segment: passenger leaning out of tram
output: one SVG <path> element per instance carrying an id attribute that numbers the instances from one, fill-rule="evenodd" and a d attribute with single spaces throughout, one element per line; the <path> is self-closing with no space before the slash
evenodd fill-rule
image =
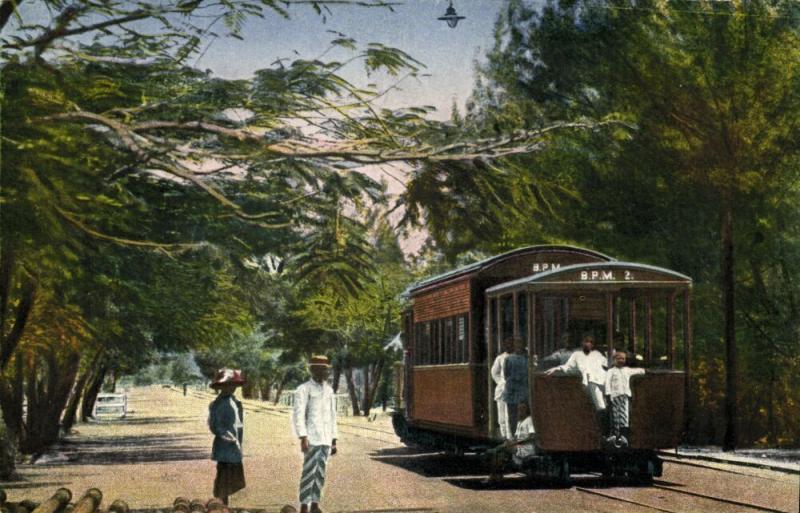
<path id="1" fill-rule="evenodd" d="M 582 383 L 585 387 L 596 410 L 602 426 L 605 412 L 604 388 L 606 379 L 607 358 L 599 351 L 594 349 L 595 345 L 594 337 L 590 332 L 583 335 L 582 347 L 580 351 L 575 351 L 569 358 L 566 363 L 547 370 L 546 374 L 550 375 L 558 371 L 566 373 L 579 373 L 582 377 Z"/>

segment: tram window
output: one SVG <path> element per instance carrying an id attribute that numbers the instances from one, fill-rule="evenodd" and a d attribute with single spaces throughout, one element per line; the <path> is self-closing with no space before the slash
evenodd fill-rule
<path id="1" fill-rule="evenodd" d="M 449 318 L 444 321 L 445 345 L 445 359 L 444 363 L 451 363 L 455 362 L 455 356 L 454 351 L 455 349 L 452 336 L 453 332 L 453 322 L 452 318 Z"/>
<path id="2" fill-rule="evenodd" d="M 460 315 L 457 320 L 457 331 L 458 361 L 463 363 L 468 361 L 467 340 L 466 334 L 467 316 L 465 315 Z"/>
<path id="3" fill-rule="evenodd" d="M 431 357 L 431 344 L 432 340 L 431 333 L 431 326 L 430 322 L 424 323 L 423 350 L 423 355 L 422 364 L 429 364 Z"/>
<path id="4" fill-rule="evenodd" d="M 499 352 L 499 342 L 497 339 L 497 299 L 492 298 L 489 303 L 490 321 L 488 328 L 488 334 L 489 338 L 492 342 L 491 346 L 494 350 L 494 354 L 491 355 L 493 359 Z"/>
<path id="5" fill-rule="evenodd" d="M 518 333 L 523 340 L 527 340 L 527 294 L 524 293 L 520 293 L 517 300 L 518 304 L 518 309 L 519 329 Z"/>
<path id="6" fill-rule="evenodd" d="M 432 353 L 431 357 L 430 364 L 439 364 L 440 362 L 439 356 L 440 352 L 440 336 L 439 321 L 432 321 Z"/>
<path id="7" fill-rule="evenodd" d="M 501 298 L 502 331 L 502 338 L 504 339 L 513 336 L 513 299 L 511 295 Z"/>

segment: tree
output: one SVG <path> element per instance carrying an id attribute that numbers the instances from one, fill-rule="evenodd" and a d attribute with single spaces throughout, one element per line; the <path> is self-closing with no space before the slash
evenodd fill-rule
<path id="1" fill-rule="evenodd" d="M 509 223 L 507 217 L 480 247 L 513 245 L 519 241 L 571 240 L 601 248 L 610 253 L 682 269 L 698 279 L 698 293 L 722 302 L 718 310 L 712 302 L 699 304 L 698 327 L 704 358 L 718 354 L 716 333 L 723 332 L 726 375 L 724 448 L 733 449 L 741 439 L 737 431 L 740 380 L 737 336 L 746 334 L 749 341 L 771 339 L 769 354 L 780 354 L 781 340 L 797 344 L 797 310 L 776 308 L 774 304 L 795 301 L 779 284 L 798 263 L 785 257 L 796 250 L 783 219 L 791 215 L 788 201 L 797 201 L 798 155 L 796 144 L 800 111 L 797 5 L 790 1 L 698 2 L 550 1 L 542 5 L 513 0 L 498 20 L 496 46 L 487 56 L 464 129 L 485 132 L 549 124 L 555 119 L 614 116 L 625 121 L 635 130 L 600 133 L 571 133 L 557 139 L 535 157 L 508 157 L 493 173 L 531 181 L 533 200 L 504 199 L 511 219 L 538 217 L 537 222 Z M 783 257 L 768 256 L 761 246 L 765 239 L 782 241 Z M 560 208 L 551 209 L 545 186 L 554 192 L 562 190 Z M 767 310 L 778 316 L 783 327 L 768 334 Z M 768 274 L 778 289 L 771 292 L 764 279 Z M 461 204 L 481 199 L 472 192 Z M 745 301 L 735 291 L 747 290 Z M 747 328 L 736 323 L 737 319 L 746 319 Z M 439 237 L 440 244 L 446 247 L 450 241 Z M 471 244 L 457 239 L 462 248 Z"/>
<path id="2" fill-rule="evenodd" d="M 385 92 L 356 86 L 338 75 L 345 63 L 314 60 L 278 61 L 249 80 L 225 80 L 187 65 L 206 39 L 222 34 L 237 37 L 246 16 L 289 15 L 286 5 L 301 4 L 323 13 L 335 4 L 388 7 L 383 1 L 223 1 L 118 3 L 109 1 L 68 3 L 58 0 L 38 2 L 54 14 L 49 20 L 32 20 L 17 1 L 0 5 L 0 57 L 2 61 L 2 245 L 0 256 L 0 396 L 7 425 L 27 450 L 37 450 L 51 442 L 59 422 L 70 427 L 82 403 L 81 417 L 87 417 L 107 375 L 139 369 L 155 351 L 185 351 L 199 344 L 219 346 L 253 331 L 262 312 L 253 306 L 251 285 L 265 255 L 281 254 L 296 276 L 309 281 L 325 275 L 328 287 L 356 295 L 370 271 L 362 239 L 341 236 L 359 221 L 346 209 L 383 201 L 380 186 L 364 174 L 363 165 L 386 162 L 463 161 L 536 151 L 540 140 L 556 128 L 591 128 L 591 121 L 470 139 L 441 130 L 441 124 L 426 119 L 427 109 L 377 110 L 373 102 Z M 346 50 L 370 72 L 383 71 L 398 77 L 417 74 L 423 65 L 401 50 L 376 43 L 363 44 L 337 34 L 331 46 Z M 313 341 L 287 352 L 290 360 L 321 340 L 308 337 L 303 322 L 277 336 Z M 75 322 L 64 334 L 44 316 L 32 317 L 47 304 Z M 20 429 L 35 411 L 37 428 L 32 439 Z M 42 409 L 22 409 L 23 402 Z"/>

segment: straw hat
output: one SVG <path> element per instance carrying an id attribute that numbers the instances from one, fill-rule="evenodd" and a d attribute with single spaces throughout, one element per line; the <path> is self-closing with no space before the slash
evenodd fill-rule
<path id="1" fill-rule="evenodd" d="M 246 381 L 243 377 L 241 371 L 237 369 L 222 368 L 217 371 L 214 381 L 209 385 L 213 388 L 218 388 L 224 385 L 230 384 L 238 386 L 245 385 Z"/>
<path id="2" fill-rule="evenodd" d="M 315 355 L 310 358 L 309 365 L 310 367 L 317 366 L 326 367 L 330 367 L 329 359 L 323 355 Z"/>

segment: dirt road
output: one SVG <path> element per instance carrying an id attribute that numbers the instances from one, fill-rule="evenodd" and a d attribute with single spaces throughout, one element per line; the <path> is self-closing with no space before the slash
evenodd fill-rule
<path id="1" fill-rule="evenodd" d="M 636 489 L 607 487 L 592 476 L 576 478 L 573 488 L 551 489 L 531 485 L 520 476 L 512 476 L 500 489 L 488 489 L 480 483 L 487 471 L 481 460 L 475 457 L 456 458 L 410 450 L 401 445 L 384 418 L 371 423 L 362 418 L 343 418 L 340 423 L 339 454 L 332 459 L 323 504 L 327 511 L 477 512 L 554 511 L 585 512 L 654 511 L 654 507 L 684 513 L 711 509 L 716 512 L 755 510 L 726 503 L 706 503 L 694 496 L 653 488 Z M 62 458 L 19 468 L 20 480 L 2 484 L 12 501 L 29 498 L 42 501 L 63 485 L 79 493 L 92 486 L 103 490 L 106 504 L 120 497 L 136 508 L 168 507 L 176 496 L 209 498 L 213 484 L 214 464 L 209 458 L 212 438 L 206 427 L 207 408 L 211 395 L 195 392 L 184 398 L 180 390 L 152 387 L 129 391 L 131 414 L 124 422 L 78 425 L 77 432 L 59 449 Z M 282 504 L 295 503 L 301 460 L 298 444 L 290 432 L 287 410 L 246 400 L 244 453 L 247 488 L 233 497 L 231 505 L 277 512 Z M 799 477 L 756 469 L 718 471 L 712 468 L 666 464 L 662 483 L 689 491 L 696 490 L 721 497 L 730 497 L 788 512 L 797 512 Z M 601 494 L 627 498 L 632 502 L 618 502 Z"/>

